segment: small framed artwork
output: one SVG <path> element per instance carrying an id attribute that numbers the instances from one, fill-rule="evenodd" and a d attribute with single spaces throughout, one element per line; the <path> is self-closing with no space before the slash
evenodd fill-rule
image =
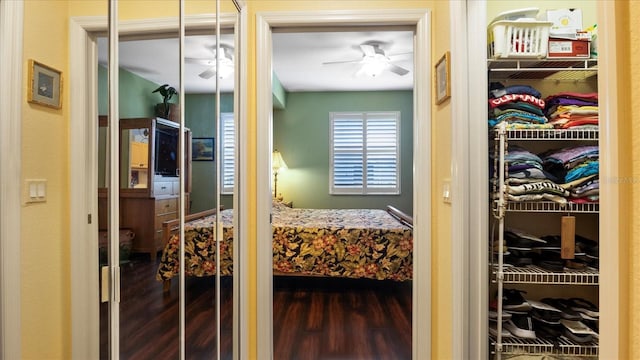
<path id="1" fill-rule="evenodd" d="M 61 97 L 62 79 L 61 72 L 55 69 L 30 59 L 29 62 L 29 84 L 28 101 L 31 103 L 35 103 L 57 109 L 61 109 Z"/>
<path id="2" fill-rule="evenodd" d="M 450 53 L 448 50 L 442 57 L 435 65 L 435 80 L 436 104 L 440 104 L 449 98 L 450 98 Z"/>
<path id="3" fill-rule="evenodd" d="M 214 161 L 214 138 L 210 137 L 211 138 L 192 138 L 192 160 L 197 161 Z"/>

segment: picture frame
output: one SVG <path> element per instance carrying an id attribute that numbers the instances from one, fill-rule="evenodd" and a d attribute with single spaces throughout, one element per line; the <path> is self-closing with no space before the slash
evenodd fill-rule
<path id="1" fill-rule="evenodd" d="M 450 83 L 450 53 L 448 50 L 440 59 L 435 66 L 435 82 L 436 104 L 440 104 L 446 100 L 450 98 L 451 94 Z"/>
<path id="2" fill-rule="evenodd" d="M 214 161 L 215 153 L 215 142 L 213 137 L 205 137 L 201 138 L 192 138 L 192 161 Z"/>
<path id="3" fill-rule="evenodd" d="M 31 59 L 30 58 L 28 67 L 29 75 L 28 98 L 28 102 L 37 104 L 57 109 L 61 109 L 62 79 L 62 73 L 60 71 Z"/>

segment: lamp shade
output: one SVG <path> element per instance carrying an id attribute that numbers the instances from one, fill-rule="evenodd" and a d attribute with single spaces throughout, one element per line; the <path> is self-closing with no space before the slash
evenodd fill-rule
<path id="1" fill-rule="evenodd" d="M 278 150 L 274 150 L 272 154 L 272 170 L 276 172 L 283 169 L 287 169 L 287 166 L 281 155 L 281 154 Z"/>

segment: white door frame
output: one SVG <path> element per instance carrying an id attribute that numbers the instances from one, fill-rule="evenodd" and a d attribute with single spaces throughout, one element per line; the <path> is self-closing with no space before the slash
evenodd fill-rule
<path id="1" fill-rule="evenodd" d="M 0 89 L 0 158 L 0 301 L 0 359 L 21 359 L 21 353 L 21 277 L 20 272 L 21 246 L 21 216 L 20 192 L 21 186 L 21 124 L 22 114 L 21 110 L 23 92 L 17 90 L 22 89 L 23 49 L 23 21 L 24 5 L 22 1 L 0 0 L 0 81 L 3 85 Z"/>
<path id="2" fill-rule="evenodd" d="M 70 203 L 71 267 L 71 303 L 72 359 L 99 359 L 99 314 L 97 200 L 97 93 L 97 50 L 96 35 L 107 33 L 107 16 L 94 17 L 78 17 L 70 19 L 70 67 L 73 71 L 69 78 L 70 104 L 70 185 L 72 189 Z M 237 194 L 242 194 L 237 199 L 238 209 L 247 209 L 248 181 L 241 175 L 246 173 L 247 128 L 246 123 L 246 90 L 242 85 L 238 94 L 239 153 Z M 178 18 L 158 18 L 123 22 L 119 26 L 120 33 L 127 35 L 173 31 L 178 29 Z M 233 309 L 239 313 L 234 318 L 234 337 L 244 334 L 248 327 L 247 274 L 239 269 L 239 286 L 234 286 L 234 301 L 241 302 Z M 246 265 L 247 252 L 246 237 L 247 231 L 246 210 L 238 216 L 239 224 L 236 230 L 239 253 L 237 260 Z M 215 15 L 187 16 L 184 25 L 189 29 L 211 29 L 215 24 Z M 234 341 L 234 353 L 247 357 L 248 345 L 244 336 L 239 342 Z M 240 51 L 246 52 L 246 23 L 236 24 L 242 42 Z M 239 56 L 240 75 L 246 73 L 246 56 Z M 233 24 L 237 16 L 229 17 L 221 16 L 220 24 Z M 239 19 L 246 19 L 246 10 L 243 6 Z M 246 83 L 246 74 L 244 78 L 237 81 Z M 93 218 L 90 224 L 87 217 Z"/>
<path id="3" fill-rule="evenodd" d="M 598 1 L 598 45 L 599 49 L 598 78 L 600 121 L 600 167 L 601 187 L 599 239 L 606 239 L 607 245 L 600 248 L 600 274 L 599 278 L 600 324 L 599 355 L 603 358 L 617 359 L 624 357 L 626 344 L 620 326 L 623 313 L 619 306 L 621 290 L 624 286 L 620 279 L 626 264 L 621 264 L 620 235 L 619 204 L 620 188 L 617 140 L 620 136 L 617 123 L 619 106 L 617 92 L 618 73 L 616 59 L 617 52 L 615 28 L 615 1 Z M 460 52 L 451 58 L 461 57 L 460 68 L 452 72 L 452 88 L 459 87 L 466 90 L 458 96 L 452 96 L 452 162 L 461 171 L 468 173 L 467 179 L 488 179 L 486 160 L 488 144 L 487 136 L 476 136 L 472 134 L 486 134 L 486 97 L 478 96 L 487 92 L 486 61 L 486 0 L 467 0 L 465 5 L 457 4 L 450 6 L 452 23 L 466 23 L 466 32 L 452 33 L 452 49 Z M 452 231 L 454 235 L 452 253 L 462 257 L 464 251 L 469 251 L 467 277 L 454 275 L 454 294 L 465 294 L 466 304 L 456 301 L 453 310 L 468 314 L 467 320 L 454 318 L 453 349 L 456 359 L 488 359 L 487 306 L 489 280 L 486 253 L 488 246 L 488 187 L 479 187 L 473 182 L 466 182 L 453 174 L 453 188 L 456 194 L 463 194 L 463 199 L 457 200 L 453 196 Z M 456 201 L 470 209 L 466 213 L 456 206 Z M 456 350 L 456 339 L 462 339 L 462 349 Z M 473 74 L 457 81 L 454 77 L 458 75 Z M 469 151 L 455 151 L 465 148 Z"/>
<path id="4" fill-rule="evenodd" d="M 468 120 L 473 112 L 469 103 L 473 101 L 483 106 L 486 102 L 481 97 L 475 96 L 470 97 L 471 89 L 478 83 L 486 84 L 485 64 L 478 61 L 468 65 L 467 60 L 478 56 L 469 56 L 485 49 L 484 44 L 467 42 L 468 32 L 477 28 L 471 21 L 483 21 L 484 17 L 481 12 L 471 12 L 483 9 L 468 10 L 466 1 L 451 1 L 450 6 L 451 68 L 451 180 L 452 204 L 451 208 L 452 284 L 452 359 L 480 359 L 469 354 L 484 353 L 487 346 L 486 327 L 482 325 L 487 315 L 487 309 L 471 309 L 469 304 L 473 304 L 486 297 L 476 297 L 483 292 L 483 280 L 479 280 L 486 268 L 484 264 L 477 262 L 477 257 L 470 255 L 485 253 L 478 242 L 470 239 L 486 232 L 471 234 L 469 230 L 483 225 L 482 222 L 471 226 L 470 221 L 479 222 L 479 217 L 472 215 L 473 209 L 486 209 L 487 200 L 480 188 L 471 192 L 471 183 L 477 182 L 470 180 L 470 150 L 479 139 L 471 134 L 478 134 L 484 124 L 478 121 L 474 129 Z M 480 332 L 477 337 L 471 335 L 476 327 Z M 476 200 L 482 202 L 472 206 Z M 468 18 L 467 13 L 474 13 Z"/>
<path id="5" fill-rule="evenodd" d="M 271 179 L 272 121 L 272 28 L 309 26 L 322 27 L 360 25 L 400 25 L 415 26 L 414 63 L 414 143 L 413 214 L 414 220 L 412 342 L 412 354 L 414 359 L 430 359 L 431 355 L 431 171 L 431 106 L 433 102 L 431 95 L 431 14 L 428 9 L 416 10 L 281 12 L 258 13 L 256 23 L 257 54 L 256 59 L 257 87 L 257 141 L 257 178 L 262 179 Z M 270 216 L 272 203 L 270 181 L 257 181 L 257 299 L 257 344 L 260 359 L 273 359 L 273 327 L 272 234 Z"/>

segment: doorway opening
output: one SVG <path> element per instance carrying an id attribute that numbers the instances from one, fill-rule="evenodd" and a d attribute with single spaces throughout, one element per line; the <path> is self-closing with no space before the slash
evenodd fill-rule
<path id="1" fill-rule="evenodd" d="M 414 32 L 412 28 L 364 27 L 357 30 L 333 27 L 325 29 L 276 30 L 272 35 L 274 76 L 282 90 L 273 111 L 273 143 L 288 169 L 274 170 L 274 200 L 272 221 L 274 244 L 274 358 L 291 359 L 314 353 L 319 358 L 363 358 L 374 357 L 411 359 L 411 269 L 412 263 L 411 228 L 392 218 L 385 210 L 388 205 L 401 210 L 411 218 L 413 209 L 413 44 Z"/>
<path id="2" fill-rule="evenodd" d="M 273 107 L 271 67 L 275 68 L 272 56 L 274 49 L 273 37 L 278 33 L 301 27 L 326 28 L 347 27 L 355 25 L 400 26 L 412 28 L 415 33 L 413 45 L 415 70 L 413 75 L 414 85 L 412 100 L 413 122 L 411 128 L 413 166 L 413 178 L 410 214 L 414 216 L 413 241 L 413 263 L 411 300 L 411 358 L 428 358 L 430 353 L 430 342 L 415 339 L 430 339 L 430 198 L 429 191 L 421 191 L 419 197 L 415 190 L 418 183 L 422 189 L 430 189 L 430 134 L 429 130 L 430 86 L 429 44 L 428 29 L 429 13 L 425 11 L 391 12 L 381 17 L 369 12 L 350 12 L 328 15 L 321 12 L 289 14 L 285 13 L 259 14 L 257 24 L 258 38 L 258 133 L 264 135 L 258 137 L 258 174 L 262 177 L 272 176 L 271 153 L 281 140 L 272 121 Z M 272 225 L 270 219 L 273 195 L 269 181 L 258 184 L 258 297 L 270 300 L 258 302 L 258 347 L 273 352 L 274 340 L 273 268 Z M 280 189 L 293 185 L 282 179 Z M 307 204 L 311 207 L 312 203 L 305 199 L 300 204 Z M 326 180 L 325 189 L 330 187 Z M 297 148 L 296 153 L 305 150 Z"/>

